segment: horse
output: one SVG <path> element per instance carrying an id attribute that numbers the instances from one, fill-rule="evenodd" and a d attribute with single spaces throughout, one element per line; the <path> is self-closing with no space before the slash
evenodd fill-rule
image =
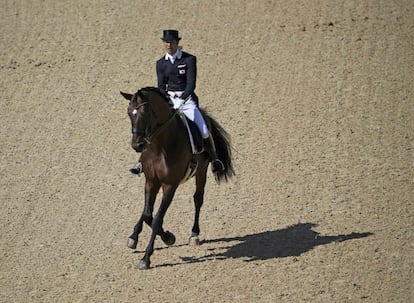
<path id="1" fill-rule="evenodd" d="M 179 110 L 172 109 L 169 103 L 168 97 L 155 87 L 145 87 L 132 94 L 120 92 L 123 97 L 129 101 L 127 112 L 131 122 L 132 137 L 131 146 L 136 152 L 141 153 L 141 161 L 145 178 L 145 198 L 144 209 L 127 242 L 127 246 L 132 249 L 136 249 L 139 235 L 143 228 L 143 221 L 153 229 L 143 257 L 138 264 L 138 268 L 144 270 L 150 268 L 150 258 L 154 251 L 154 242 L 158 234 L 168 247 L 176 243 L 174 234 L 163 229 L 163 219 L 179 185 L 186 180 L 190 168 L 196 164 L 196 169 L 192 175 L 195 176 L 195 191 L 193 198 L 195 209 L 194 221 L 189 242 L 190 245 L 200 245 L 199 236 L 200 232 L 199 221 L 200 210 L 204 201 L 204 194 L 207 177 L 207 172 L 210 161 L 206 152 L 194 153 L 189 140 L 188 129 L 179 114 Z M 218 184 L 227 180 L 234 175 L 231 153 L 232 149 L 229 135 L 215 119 L 204 110 L 200 108 L 215 142 L 217 155 L 224 165 L 224 170 L 214 172 L 215 179 Z M 162 189 L 162 198 L 157 213 L 153 216 L 154 203 L 160 189 Z"/>

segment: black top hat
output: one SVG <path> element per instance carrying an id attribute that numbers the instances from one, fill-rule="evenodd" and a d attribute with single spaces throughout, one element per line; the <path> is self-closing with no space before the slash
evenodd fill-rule
<path id="1" fill-rule="evenodd" d="M 181 37 L 179 37 L 179 32 L 176 30 L 164 30 L 163 33 L 163 37 L 161 39 L 164 41 L 177 41 L 181 40 Z"/>

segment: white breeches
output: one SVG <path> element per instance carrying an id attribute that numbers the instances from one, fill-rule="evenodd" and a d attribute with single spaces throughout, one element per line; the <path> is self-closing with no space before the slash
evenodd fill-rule
<path id="1" fill-rule="evenodd" d="M 208 128 L 200 111 L 191 96 L 190 96 L 184 104 L 182 99 L 178 97 L 173 97 L 170 95 L 176 94 L 177 96 L 181 96 L 182 92 L 169 92 L 170 96 L 170 102 L 174 108 L 182 111 L 185 115 L 185 116 L 196 124 L 200 132 L 202 137 L 205 139 L 209 137 L 209 132 Z"/>

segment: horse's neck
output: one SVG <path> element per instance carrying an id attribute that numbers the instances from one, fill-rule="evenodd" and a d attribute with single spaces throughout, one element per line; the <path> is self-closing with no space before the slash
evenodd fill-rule
<path id="1" fill-rule="evenodd" d="M 173 114 L 167 100 L 163 99 L 163 97 L 159 96 L 160 95 L 154 93 L 154 94 L 151 98 L 153 106 L 152 106 L 155 111 L 159 121 L 159 123 L 163 123 L 163 121 L 167 121 L 171 116 Z"/>
<path id="2" fill-rule="evenodd" d="M 161 96 L 157 95 L 151 96 L 152 108 L 155 114 L 156 118 L 152 125 L 153 131 L 157 132 L 156 137 L 162 142 L 169 142 L 175 138 L 176 125 L 175 127 L 176 122 L 174 117 L 175 115 L 171 109 L 169 105 L 167 100 L 164 100 Z"/>
<path id="3" fill-rule="evenodd" d="M 160 132 L 155 141 L 156 146 L 153 147 L 166 156 L 174 158 L 174 157 L 179 156 L 180 152 L 178 151 L 181 146 L 185 146 L 187 142 L 186 131 L 185 127 L 180 120 L 179 116 L 175 114 L 168 108 L 168 110 L 170 113 L 166 118 L 165 122 L 158 126 L 163 128 Z"/>

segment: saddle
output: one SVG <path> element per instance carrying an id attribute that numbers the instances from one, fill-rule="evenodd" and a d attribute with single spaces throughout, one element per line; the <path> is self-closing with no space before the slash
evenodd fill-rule
<path id="1" fill-rule="evenodd" d="M 187 171 L 184 177 L 180 183 L 184 183 L 188 180 L 195 175 L 198 166 L 198 162 L 196 156 L 201 153 L 204 149 L 203 144 L 203 140 L 201 134 L 198 129 L 195 123 L 186 117 L 182 112 L 178 110 L 177 112 L 183 124 L 186 128 L 192 150 L 193 157 L 189 164 Z"/>
<path id="2" fill-rule="evenodd" d="M 204 151 L 203 139 L 199 130 L 195 123 L 186 117 L 181 111 L 177 111 L 178 114 L 187 130 L 188 135 L 192 150 L 193 155 L 195 155 L 199 154 Z"/>

